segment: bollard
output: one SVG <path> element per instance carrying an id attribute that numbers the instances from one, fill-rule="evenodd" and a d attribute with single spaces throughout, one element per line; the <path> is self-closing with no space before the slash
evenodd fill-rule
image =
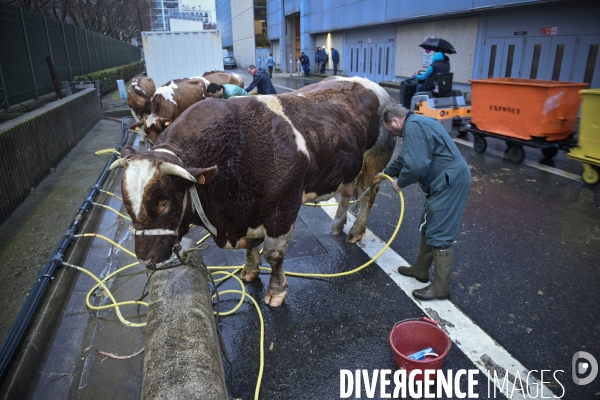
<path id="1" fill-rule="evenodd" d="M 201 252 L 197 250 L 184 252 L 184 266 L 154 272 L 151 278 L 150 286 L 142 394 L 141 399 L 195 399 L 228 400 L 221 355 L 206 272 L 200 269 L 203 264 Z"/>

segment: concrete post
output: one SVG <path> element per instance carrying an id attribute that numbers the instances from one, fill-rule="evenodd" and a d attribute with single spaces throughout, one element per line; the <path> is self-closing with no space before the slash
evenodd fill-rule
<path id="1" fill-rule="evenodd" d="M 191 251 L 184 253 L 183 259 L 186 265 L 156 272 L 152 276 L 150 286 L 142 394 L 141 399 L 195 399 L 228 400 L 220 349 L 206 275 L 199 267 L 203 264 L 201 251 Z"/>

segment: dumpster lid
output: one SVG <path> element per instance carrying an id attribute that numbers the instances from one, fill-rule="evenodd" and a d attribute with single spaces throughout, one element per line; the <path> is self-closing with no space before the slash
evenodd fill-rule
<path id="1" fill-rule="evenodd" d="M 595 88 L 597 89 L 592 89 L 580 90 L 579 92 L 580 94 L 593 95 L 600 95 L 600 88 Z"/>
<path id="2" fill-rule="evenodd" d="M 578 82 L 557 81 L 551 80 L 525 79 L 520 78 L 490 78 L 486 79 L 472 79 L 468 81 L 475 83 L 486 83 L 505 85 L 511 85 L 543 87 L 562 87 L 566 86 L 575 87 L 580 87 L 584 88 L 588 86 L 588 83 Z"/>

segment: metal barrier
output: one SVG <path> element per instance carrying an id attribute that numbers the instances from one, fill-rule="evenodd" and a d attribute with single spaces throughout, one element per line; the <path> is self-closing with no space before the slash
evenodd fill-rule
<path id="1" fill-rule="evenodd" d="M 0 191 L 1 195 L 0 208 L 0 224 L 4 222 L 29 194 L 32 188 L 36 187 L 100 119 L 101 115 L 96 89 L 87 89 L 81 92 L 59 101 L 53 102 L 18 119 L 0 125 Z"/>

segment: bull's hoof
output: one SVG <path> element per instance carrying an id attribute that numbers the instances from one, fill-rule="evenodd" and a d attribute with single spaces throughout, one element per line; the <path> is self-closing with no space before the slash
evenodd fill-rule
<path id="1" fill-rule="evenodd" d="M 363 235 L 361 234 L 355 235 L 349 234 L 346 239 L 347 242 L 353 244 L 361 240 L 361 239 Z"/>
<path id="2" fill-rule="evenodd" d="M 336 236 L 342 233 L 343 232 L 343 228 L 332 228 L 331 233 L 332 235 Z"/>
<path id="3" fill-rule="evenodd" d="M 268 289 L 265 298 L 265 304 L 266 304 L 272 307 L 277 307 L 283 304 L 284 301 L 287 295 L 287 290 L 284 290 L 279 293 L 274 293 L 274 289 Z"/>
<path id="4" fill-rule="evenodd" d="M 260 270 L 258 267 L 255 269 L 245 269 L 247 268 L 242 269 L 241 274 L 241 278 L 246 282 L 250 282 L 256 279 L 259 275 Z"/>

